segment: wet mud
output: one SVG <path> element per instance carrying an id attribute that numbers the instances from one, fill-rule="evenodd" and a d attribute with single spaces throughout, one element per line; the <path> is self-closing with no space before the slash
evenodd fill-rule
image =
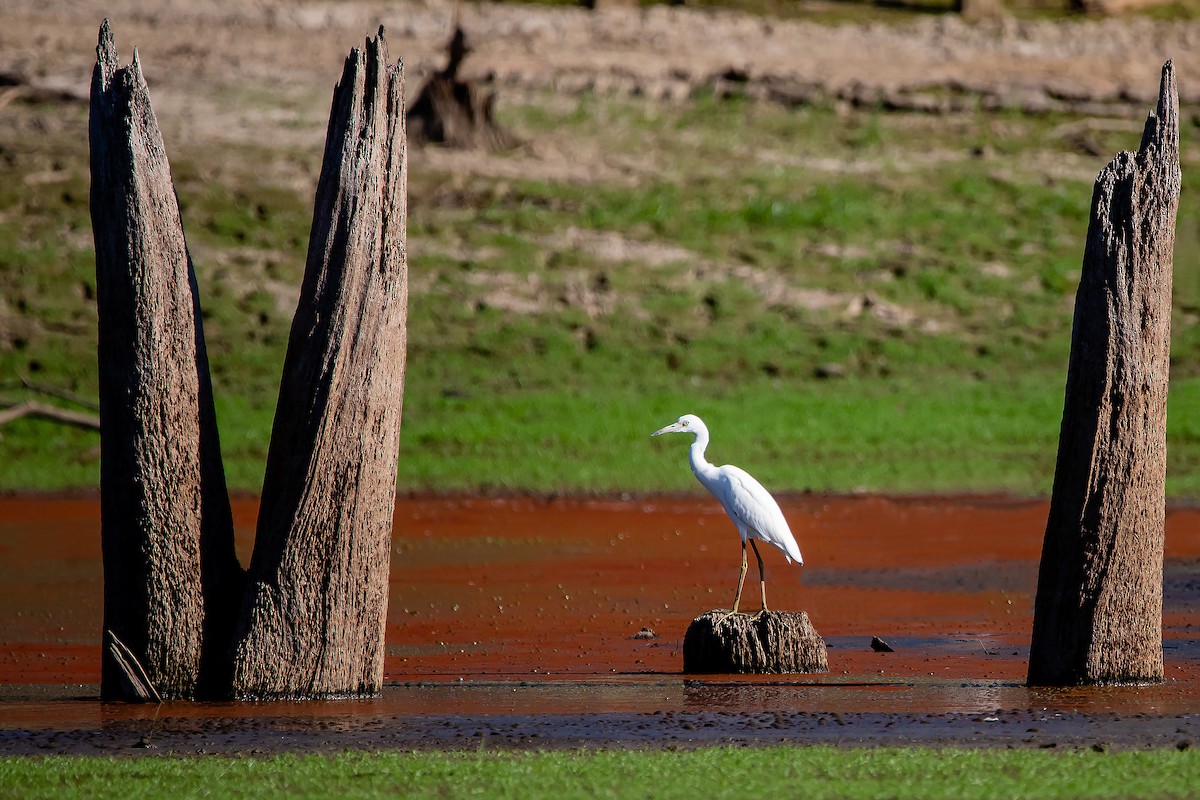
<path id="1" fill-rule="evenodd" d="M 797 496 L 782 502 L 809 566 L 788 566 L 774 548 L 766 548 L 768 604 L 775 609 L 807 612 L 828 645 L 829 672 L 813 676 L 684 676 L 682 672 L 682 636 L 693 617 L 732 602 L 741 552 L 736 533 L 714 501 L 700 497 L 587 500 L 564 499 L 402 498 L 396 508 L 383 694 L 368 701 L 130 705 L 98 702 L 102 582 L 98 505 L 91 499 L 0 498 L 0 753 L 228 753 L 429 747 L 689 746 L 718 743 L 968 744 L 982 746 L 1187 746 L 1200 741 L 1200 510 L 1174 507 L 1168 514 L 1164 609 L 1165 682 L 1155 686 L 1052 690 L 1023 687 L 1046 503 L 993 498 L 909 498 Z M 235 502 L 239 553 L 245 563 L 251 550 L 256 503 Z M 895 650 L 877 653 L 869 644 L 877 635 Z"/>

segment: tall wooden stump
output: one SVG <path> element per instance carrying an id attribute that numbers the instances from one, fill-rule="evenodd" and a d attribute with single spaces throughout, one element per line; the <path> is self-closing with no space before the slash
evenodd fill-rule
<path id="1" fill-rule="evenodd" d="M 390 66 L 382 28 L 376 38 L 350 53 L 334 95 L 304 280 L 290 335 L 268 458 L 248 591 L 234 662 L 234 692 L 241 697 L 310 697 L 375 694 L 382 686 L 390 540 L 406 346 L 407 272 L 405 245 L 406 185 L 403 74 L 400 63 Z"/>
<path id="2" fill-rule="evenodd" d="M 686 631 L 683 650 L 683 673 L 739 673 L 762 674 L 811 673 L 828 672 L 827 650 L 824 641 L 816 631 L 805 612 L 767 611 L 757 615 L 731 614 L 722 610 L 714 610 L 695 618 Z"/>
<path id="3" fill-rule="evenodd" d="M 241 573 L 234 550 L 232 521 L 221 459 L 196 285 L 165 150 L 136 53 L 131 67 L 119 68 L 113 35 L 106 19 L 101 29 L 92 84 L 89 129 L 92 180 L 90 203 L 96 253 L 101 444 L 101 533 L 104 568 L 104 628 L 122 642 L 163 698 L 187 698 L 221 693 L 228 680 L 228 646 L 239 599 Z M 101 694 L 104 699 L 139 699 L 128 692 L 127 668 L 105 648 L 102 663 Z"/>
<path id="4" fill-rule="evenodd" d="M 1162 565 L 1165 507 L 1166 432 L 1173 242 L 1180 187 L 1178 96 L 1172 63 L 1163 66 L 1158 105 L 1147 121 L 1138 153 L 1122 152 L 1100 173 L 1096 181 L 1075 315 L 1055 478 L 1040 567 L 1028 677 L 1029 684 L 1050 685 L 1161 681 Z"/>

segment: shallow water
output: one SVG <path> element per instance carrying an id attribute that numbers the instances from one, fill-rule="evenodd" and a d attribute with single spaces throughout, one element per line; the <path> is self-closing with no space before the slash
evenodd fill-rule
<path id="1" fill-rule="evenodd" d="M 440 747 L 480 736 L 523 744 L 532 731 L 540 743 L 647 741 L 767 741 L 826 736 L 827 724 L 855 740 L 884 741 L 939 732 L 973 741 L 1011 741 L 992 732 L 1013 720 L 1024 737 L 1117 736 L 1118 741 L 1189 735 L 1200 675 L 1200 511 L 1176 508 L 1168 516 L 1164 628 L 1167 681 L 1158 686 L 1059 690 L 1023 687 L 1045 503 L 985 498 L 951 499 L 800 496 L 782 503 L 809 565 L 790 568 L 774 548 L 764 548 L 771 608 L 807 611 L 829 646 L 829 674 L 801 676 L 682 676 L 681 638 L 693 616 L 731 603 L 740 554 L 736 533 L 715 502 L 703 497 L 606 500 L 401 498 L 395 516 L 384 692 L 377 700 L 306 703 L 124 705 L 97 702 L 102 589 L 98 503 L 87 499 L 0 498 L 0 751 L 124 747 L 148 731 L 179 748 L 200 751 L 216 731 L 232 732 L 224 747 L 251 750 L 298 737 L 314 747 L 431 743 Z M 256 504 L 235 502 L 239 554 L 249 558 Z M 743 608 L 757 609 L 757 590 L 750 574 Z M 896 652 L 878 654 L 868 646 L 873 635 L 886 640 Z M 653 639 L 633 638 L 643 626 L 656 632 Z"/>

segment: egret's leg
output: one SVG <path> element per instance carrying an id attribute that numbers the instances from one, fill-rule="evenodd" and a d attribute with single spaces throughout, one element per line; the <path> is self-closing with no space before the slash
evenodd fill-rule
<path id="1" fill-rule="evenodd" d="M 751 546 L 753 547 L 758 563 L 760 575 L 760 586 L 762 603 L 760 613 L 767 611 L 765 588 L 765 574 L 763 561 L 755 542 L 751 540 Z"/>
<path id="2" fill-rule="evenodd" d="M 736 614 L 740 601 L 744 580 L 748 567 L 746 547 L 746 541 L 743 537 L 741 544 L 742 551 L 741 558 L 741 565 L 738 584 L 731 614 L 732 613 Z"/>

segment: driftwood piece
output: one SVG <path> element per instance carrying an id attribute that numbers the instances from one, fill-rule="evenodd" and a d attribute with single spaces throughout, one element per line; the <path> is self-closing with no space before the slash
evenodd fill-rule
<path id="1" fill-rule="evenodd" d="M 65 409 L 32 401 L 26 401 L 0 410 L 0 426 L 24 417 L 32 417 L 90 430 L 100 430 L 100 421 L 97 415 Z"/>
<path id="2" fill-rule="evenodd" d="M 389 557 L 406 344 L 407 282 L 405 235 L 407 165 L 402 64 L 390 66 L 382 27 L 377 37 L 351 52 L 334 95 L 304 280 L 290 335 L 267 463 L 246 606 L 241 619 L 234 663 L 234 694 L 244 698 L 353 696 L 376 694 L 382 686 Z"/>
<path id="3" fill-rule="evenodd" d="M 477 84 L 460 78 L 459 69 L 470 50 L 464 30 L 457 23 L 447 46 L 447 66 L 432 75 L 421 89 L 407 113 L 408 134 L 411 141 L 418 144 L 429 142 L 462 149 L 483 149 L 497 151 L 510 149 L 520 144 L 515 136 L 499 125 L 494 118 L 495 93 L 484 92 Z"/>
<path id="4" fill-rule="evenodd" d="M 694 619 L 685 633 L 683 652 L 683 673 L 733 673 L 772 674 L 828 672 L 827 647 L 804 612 L 767 611 L 756 615 L 734 614 L 721 610 L 713 610 Z"/>
<path id="5" fill-rule="evenodd" d="M 174 699 L 201 696 L 221 682 L 220 663 L 225 662 L 240 573 L 234 552 L 231 514 L 220 455 L 196 284 L 163 142 L 136 52 L 131 66 L 120 68 L 113 36 L 107 20 L 101 28 L 92 83 L 89 128 L 91 159 L 91 213 L 96 253 L 101 454 L 101 532 L 104 567 L 104 626 L 128 646 L 161 694 Z M 128 690 L 123 671 L 106 649 L 102 663 L 101 697 L 122 699 Z"/>
<path id="6" fill-rule="evenodd" d="M 86 104 L 90 101 L 88 95 L 74 86 L 62 87 L 47 85 L 27 75 L 5 71 L 0 73 L 0 110 L 15 102 L 42 103 Z"/>
<path id="7" fill-rule="evenodd" d="M 0 410 L 0 427 L 15 420 L 28 417 L 49 421 L 95 431 L 100 431 L 99 407 L 96 403 L 67 391 L 34 383 L 24 376 L 20 376 L 20 385 L 24 390 L 34 394 L 51 397 L 86 408 L 97 413 L 86 413 L 30 400 L 14 403 Z"/>
<path id="8" fill-rule="evenodd" d="M 134 653 L 109 630 L 105 630 L 105 652 L 116 668 L 116 679 L 124 684 L 122 699 L 133 702 L 162 702 L 162 698 Z"/>
<path id="9" fill-rule="evenodd" d="M 51 397 L 99 413 L 99 408 L 98 402 L 69 391 L 31 381 L 22 374 L 19 378 L 22 388 L 32 394 Z"/>
<path id="10" fill-rule="evenodd" d="M 1161 681 L 1162 677 L 1162 568 L 1165 510 L 1166 437 L 1173 247 L 1180 188 L 1178 92 L 1171 62 L 1163 66 L 1158 105 L 1146 122 L 1139 152 L 1121 152 L 1096 178 L 1075 314 L 1055 477 L 1039 573 L 1028 676 L 1029 684 L 1056 685 Z"/>

